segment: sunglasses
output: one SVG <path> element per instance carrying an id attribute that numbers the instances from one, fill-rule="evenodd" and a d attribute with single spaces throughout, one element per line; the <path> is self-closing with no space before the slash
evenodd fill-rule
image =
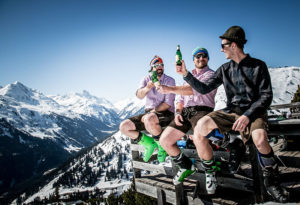
<path id="1" fill-rule="evenodd" d="M 160 66 L 164 66 L 164 64 L 156 64 L 152 66 L 152 68 L 156 68 Z"/>
<path id="2" fill-rule="evenodd" d="M 232 42 L 226 42 L 228 43 L 221 44 L 222 49 L 224 49 L 225 45 L 231 45 Z"/>
<path id="3" fill-rule="evenodd" d="M 209 56 L 205 53 L 200 53 L 194 56 L 194 57 L 198 59 L 200 59 L 200 57 L 205 58 L 207 58 Z"/>

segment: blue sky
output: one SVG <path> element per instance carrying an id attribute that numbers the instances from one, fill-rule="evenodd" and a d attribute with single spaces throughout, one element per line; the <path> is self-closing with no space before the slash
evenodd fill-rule
<path id="1" fill-rule="evenodd" d="M 216 0 L 204 1 L 197 0 L 175 1 L 146 1 L 116 0 L 112 1 L 72 0 L 9 0 L 5 1 L 0 0 L 0 86 L 18 81 L 47 95 L 65 94 L 85 90 L 96 96 L 105 98 L 114 102 L 129 97 L 133 96 L 142 77 L 147 75 L 150 60 L 156 54 L 163 58 L 165 66 L 165 73 L 173 77 L 179 85 L 183 82 L 181 78 L 175 71 L 174 64 L 176 45 L 180 44 L 183 57 L 189 68 L 193 68 L 193 64 L 191 52 L 195 47 L 200 46 L 208 49 L 210 56 L 209 66 L 214 70 L 227 61 L 220 49 L 221 40 L 219 38 L 231 25 L 241 25 L 244 29 L 248 40 L 244 51 L 254 57 L 264 60 L 269 67 L 290 66 L 300 66 L 300 44 L 299 40 L 300 28 L 300 1 L 296 0 L 281 1 L 277 0 L 227 1 Z"/>

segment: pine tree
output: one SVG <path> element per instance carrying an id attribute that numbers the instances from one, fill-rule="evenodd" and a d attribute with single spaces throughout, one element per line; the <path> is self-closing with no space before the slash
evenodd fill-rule
<path id="1" fill-rule="evenodd" d="M 291 103 L 298 102 L 300 102 L 300 85 L 298 85 L 298 88 L 294 95 L 293 99 L 292 99 Z M 291 113 L 299 113 L 300 112 L 300 108 L 298 107 L 296 108 L 290 108 Z"/>

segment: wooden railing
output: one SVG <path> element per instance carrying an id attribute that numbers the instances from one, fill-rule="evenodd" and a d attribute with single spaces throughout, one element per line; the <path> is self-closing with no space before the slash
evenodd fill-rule
<path id="1" fill-rule="evenodd" d="M 200 169 L 196 173 L 190 176 L 186 181 L 186 183 L 175 186 L 172 183 L 172 177 L 176 171 L 176 167 L 167 163 L 159 164 L 156 160 L 156 151 L 152 156 L 148 163 L 143 162 L 141 155 L 145 149 L 142 146 L 131 143 L 132 159 L 132 163 L 135 187 L 138 192 L 157 198 L 159 204 L 164 204 L 167 202 L 173 204 L 203 204 L 203 200 L 198 197 L 200 192 L 205 194 L 205 186 L 204 184 L 205 178 L 203 170 L 197 164 L 198 155 L 195 149 L 184 149 L 184 153 L 190 158 L 195 159 L 195 165 Z M 253 199 L 255 203 L 260 203 L 266 201 L 267 198 L 265 189 L 263 183 L 262 172 L 257 160 L 257 151 L 253 143 L 248 145 L 247 159 L 252 177 L 237 175 L 217 175 L 217 183 L 219 187 L 234 189 L 245 192 L 252 193 Z M 291 119 L 278 120 L 274 119 L 270 119 L 269 124 L 269 137 L 292 136 L 298 135 L 300 138 L 300 119 L 293 119 L 300 115 L 298 113 L 292 113 Z M 300 103 L 290 103 L 292 104 L 277 105 L 271 106 L 270 109 L 277 110 L 291 108 L 300 108 Z M 214 151 L 214 156 L 217 158 L 221 156 L 224 158 L 228 157 L 228 152 L 220 151 Z M 225 204 L 231 204 L 230 201 L 227 203 L 219 199 L 220 201 L 212 200 L 214 203 Z"/>

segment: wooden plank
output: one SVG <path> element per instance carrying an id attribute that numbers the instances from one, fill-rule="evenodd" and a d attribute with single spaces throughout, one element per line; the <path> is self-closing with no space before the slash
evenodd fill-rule
<path id="1" fill-rule="evenodd" d="M 253 193 L 253 181 L 245 178 L 240 177 L 242 178 L 227 177 L 218 175 L 216 176 L 217 180 L 217 185 L 221 187 L 234 189 L 244 191 Z M 205 181 L 205 175 L 206 174 L 197 172 L 197 173 L 194 174 L 188 177 L 188 179 L 198 180 L 199 182 L 203 184 Z"/>
<path id="2" fill-rule="evenodd" d="M 270 108 L 272 110 L 280 109 L 289 108 L 295 108 L 300 107 L 300 102 L 297 102 L 293 103 L 285 104 L 271 105 Z"/>
<path id="3" fill-rule="evenodd" d="M 153 185 L 146 184 L 137 180 L 136 179 L 135 185 L 137 192 L 142 193 L 146 195 L 150 196 L 154 198 L 157 198 L 157 187 L 151 186 Z M 176 199 L 175 193 L 174 191 L 166 190 L 163 189 L 165 196 L 166 202 L 173 204 L 175 204 L 175 197 Z"/>
<path id="4" fill-rule="evenodd" d="M 280 121 L 276 120 L 270 120 L 268 121 L 269 125 L 300 125 L 300 119 L 288 119 L 286 120 L 278 120 Z"/>
<path id="5" fill-rule="evenodd" d="M 131 151 L 135 151 L 144 152 L 145 150 L 144 146 L 137 144 L 130 144 Z M 157 154 L 157 148 L 153 153 L 153 154 Z"/>
<path id="6" fill-rule="evenodd" d="M 167 175 L 172 176 L 173 172 L 172 174 L 172 169 L 171 167 L 167 167 L 167 166 L 151 164 L 143 162 L 133 161 L 132 164 L 133 168 L 142 169 L 147 171 L 154 172 Z"/>

